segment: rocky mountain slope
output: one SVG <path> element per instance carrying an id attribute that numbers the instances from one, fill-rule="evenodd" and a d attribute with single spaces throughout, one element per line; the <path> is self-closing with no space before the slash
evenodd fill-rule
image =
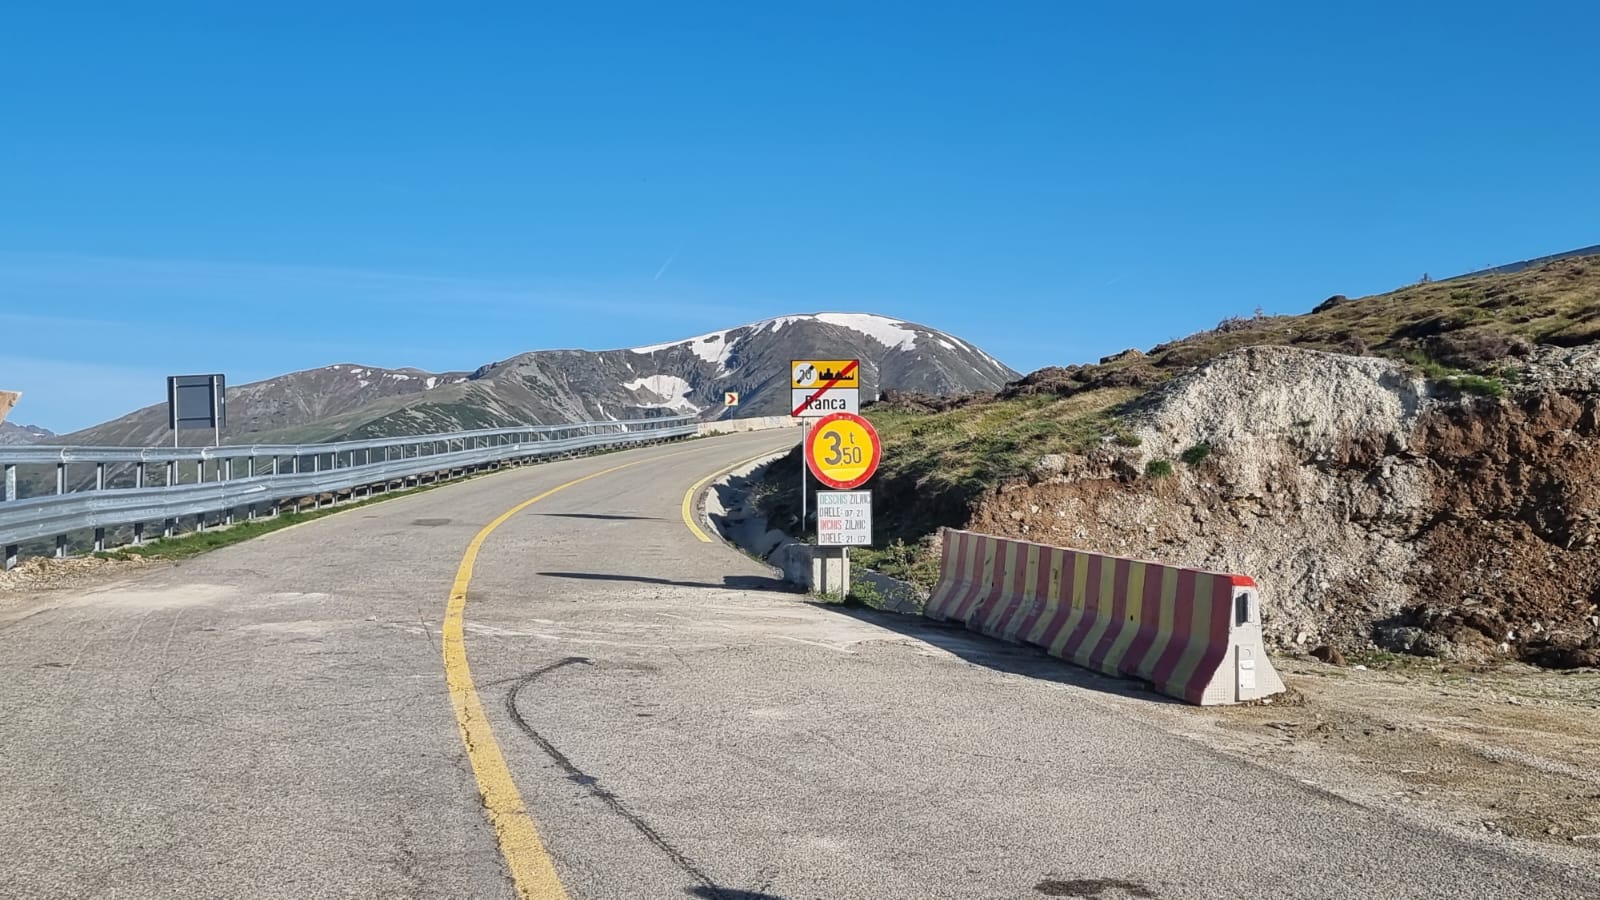
<path id="1" fill-rule="evenodd" d="M 527 353 L 468 372 L 432 373 L 341 364 L 229 389 L 227 443 L 318 441 L 580 420 L 626 419 L 665 414 L 691 414 L 705 419 L 787 414 L 789 360 L 803 357 L 860 358 L 863 362 L 863 397 L 875 397 L 880 390 L 914 391 L 937 395 L 994 390 L 1018 375 L 967 341 L 928 327 L 875 315 L 823 313 L 782 317 L 660 345 L 611 351 L 555 350 Z M 61 439 L 66 442 L 107 445 L 153 445 L 170 441 L 164 406 L 153 406 Z M 725 391 L 742 394 L 738 409 L 724 407 Z"/>
<path id="2" fill-rule="evenodd" d="M 1044 369 L 984 397 L 942 398 L 895 394 L 870 411 L 887 447 L 874 510 L 885 545 L 860 556 L 887 571 L 928 582 L 937 574 L 930 539 L 937 526 L 954 526 L 1097 551 L 1251 574 L 1263 585 L 1268 637 L 1282 647 L 1405 651 L 1475 663 L 1520 659 L 1557 668 L 1600 664 L 1600 255 L 1557 259 L 1526 270 L 1416 285 L 1362 300 L 1332 297 L 1306 315 L 1236 319 L 1169 345 L 1111 355 L 1097 363 Z M 774 468 L 768 511 L 774 522 L 794 524 L 797 459 Z"/>
<path id="3" fill-rule="evenodd" d="M 54 433 L 39 427 L 6 421 L 0 423 L 0 445 L 14 445 L 46 442 L 55 437 Z"/>

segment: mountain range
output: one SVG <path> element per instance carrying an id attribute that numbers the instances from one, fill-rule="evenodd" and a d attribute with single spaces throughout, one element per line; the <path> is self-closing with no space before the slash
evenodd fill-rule
<path id="1" fill-rule="evenodd" d="M 860 358 L 863 402 L 888 389 L 942 396 L 996 390 L 1019 375 L 968 341 L 926 326 L 872 314 L 818 313 L 780 317 L 658 345 L 606 351 L 548 350 L 526 353 L 469 371 L 433 373 L 415 369 L 389 369 L 346 363 L 288 374 L 228 389 L 225 443 L 288 443 L 370 438 L 567 421 L 625 419 L 667 414 L 695 415 L 703 420 L 788 414 L 790 360 Z M 58 439 L 66 444 L 150 446 L 171 442 L 165 405 L 156 405 Z M 724 406 L 727 392 L 740 394 L 737 408 Z"/>
<path id="2" fill-rule="evenodd" d="M 14 445 L 46 442 L 55 437 L 54 432 L 35 426 L 31 426 L 7 421 L 0 423 L 0 445 Z"/>

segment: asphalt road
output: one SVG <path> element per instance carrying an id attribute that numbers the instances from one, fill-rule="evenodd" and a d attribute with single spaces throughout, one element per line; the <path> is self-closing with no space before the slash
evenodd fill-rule
<path id="1" fill-rule="evenodd" d="M 1600 897 L 1600 871 L 1565 867 L 1497 844 L 1427 830 L 1220 754 L 1116 710 L 1098 684 L 1049 659 L 914 619 L 817 607 L 782 591 L 763 567 L 724 546 L 696 539 L 679 515 L 685 490 L 710 472 L 795 438 L 771 433 L 722 438 L 523 469 L 334 516 L 105 587 L 0 610 L 0 897 L 43 897 L 516 897 L 445 682 L 440 632 L 463 553 L 479 530 L 515 504 L 587 475 L 630 464 L 549 495 L 508 520 L 484 541 L 465 597 L 464 645 L 488 724 L 565 890 L 572 898 L 849 898 Z"/>

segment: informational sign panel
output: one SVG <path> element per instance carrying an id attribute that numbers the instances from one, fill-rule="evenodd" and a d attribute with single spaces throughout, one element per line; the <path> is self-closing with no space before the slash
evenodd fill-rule
<path id="1" fill-rule="evenodd" d="M 829 388 L 850 389 L 859 389 L 859 360 L 797 360 L 792 362 L 792 387 L 798 389 L 808 388 L 814 390 L 828 384 Z"/>
<path id="2" fill-rule="evenodd" d="M 175 431 L 197 429 L 208 429 L 218 433 L 225 425 L 225 377 L 220 374 L 203 375 L 172 376 L 168 377 L 169 427 Z"/>
<path id="3" fill-rule="evenodd" d="M 831 390 L 819 396 L 817 391 L 803 390 L 793 390 L 791 398 L 792 417 L 807 418 L 817 418 L 840 412 L 860 414 L 859 390 Z"/>
<path id="4" fill-rule="evenodd" d="M 838 412 L 859 413 L 860 371 L 859 360 L 832 360 L 794 360 L 791 364 L 791 416 L 803 418 L 821 417 Z"/>
<path id="5" fill-rule="evenodd" d="M 19 392 L 4 391 L 0 391 L 0 422 L 4 422 L 7 416 L 21 396 Z"/>
<path id="6" fill-rule="evenodd" d="M 870 546 L 872 542 L 872 491 L 820 491 L 816 493 L 817 503 L 818 546 Z"/>
<path id="7" fill-rule="evenodd" d="M 862 485 L 875 474 L 881 458 L 881 445 L 876 431 L 868 421 L 855 414 L 839 413 L 822 418 L 805 438 L 805 457 L 809 470 L 823 484 L 840 491 L 849 491 Z"/>

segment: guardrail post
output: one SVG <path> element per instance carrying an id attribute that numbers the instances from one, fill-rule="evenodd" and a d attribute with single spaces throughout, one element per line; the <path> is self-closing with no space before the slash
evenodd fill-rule
<path id="1" fill-rule="evenodd" d="M 135 488 L 144 488 L 146 485 L 146 467 L 145 462 L 141 461 L 135 464 Z"/>
<path id="2" fill-rule="evenodd" d="M 103 490 L 105 487 L 105 464 L 102 462 L 96 464 L 96 473 L 95 490 Z"/>
<path id="3" fill-rule="evenodd" d="M 133 524 L 133 536 L 132 541 L 134 546 L 142 545 L 144 538 L 144 522 L 138 522 Z"/>
<path id="4" fill-rule="evenodd" d="M 8 571 L 15 568 L 18 562 L 19 552 L 19 545 L 7 545 L 4 548 L 3 570 Z"/>
<path id="5" fill-rule="evenodd" d="M 169 487 L 173 486 L 176 472 L 176 465 L 175 461 L 168 461 L 165 465 L 165 487 Z"/>
<path id="6" fill-rule="evenodd" d="M 66 473 L 66 463 L 57 463 L 56 494 L 59 495 L 65 493 Z"/>
<path id="7" fill-rule="evenodd" d="M 94 539 L 93 548 L 96 553 L 105 551 L 105 528 L 101 527 L 97 527 L 94 531 Z"/>
<path id="8" fill-rule="evenodd" d="M 162 538 L 169 538 L 173 537 L 176 531 L 176 520 L 172 518 L 163 519 Z"/>
<path id="9" fill-rule="evenodd" d="M 13 464 L 8 464 L 4 466 L 4 476 L 3 499 L 6 501 L 13 501 L 17 499 L 17 485 L 16 466 Z"/>
<path id="10" fill-rule="evenodd" d="M 56 559 L 61 559 L 65 558 L 67 541 L 66 535 L 56 535 L 55 542 L 55 548 L 54 555 Z"/>

